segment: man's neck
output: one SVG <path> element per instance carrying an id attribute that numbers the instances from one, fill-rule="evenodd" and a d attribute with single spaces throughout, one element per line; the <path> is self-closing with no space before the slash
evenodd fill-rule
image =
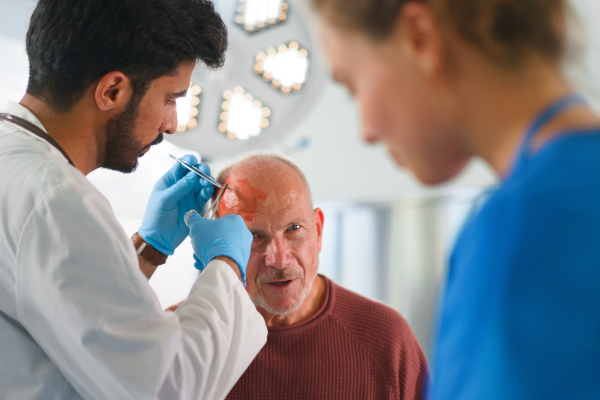
<path id="1" fill-rule="evenodd" d="M 268 327 L 276 327 L 293 325 L 309 319 L 315 315 L 320 309 L 325 301 L 326 295 L 326 284 L 325 280 L 322 276 L 317 275 L 314 280 L 311 290 L 304 300 L 300 308 L 297 310 L 288 314 L 280 315 L 272 314 L 261 308 L 257 307 L 257 309 L 264 319 Z"/>
<path id="2" fill-rule="evenodd" d="M 74 164 L 76 168 L 86 175 L 99 167 L 98 162 L 98 139 L 95 134 L 94 125 L 94 121 L 87 117 L 83 111 L 79 110 L 80 104 L 76 105 L 73 109 L 65 113 L 57 114 L 50 109 L 44 102 L 37 98 L 30 95 L 25 95 L 20 104 L 25 107 L 39 119 L 49 136 L 53 138 L 67 154 Z"/>

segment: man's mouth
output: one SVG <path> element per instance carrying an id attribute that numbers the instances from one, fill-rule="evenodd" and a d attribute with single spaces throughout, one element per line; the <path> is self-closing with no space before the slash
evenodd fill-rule
<path id="1" fill-rule="evenodd" d="M 146 147 L 144 147 L 140 152 L 138 156 L 139 157 L 141 158 L 142 157 L 150 150 L 150 147 L 148 146 Z"/>
<path id="2" fill-rule="evenodd" d="M 150 147 L 159 144 L 163 141 L 164 137 L 164 134 L 162 133 L 160 133 L 156 139 L 149 145 L 147 146 Z"/>
<path id="3" fill-rule="evenodd" d="M 274 281 L 267 283 L 270 287 L 279 289 L 283 289 L 288 287 L 296 280 L 294 279 L 291 279 L 287 280 L 280 280 Z"/>
<path id="4" fill-rule="evenodd" d="M 163 141 L 164 137 L 163 133 L 161 133 L 153 142 L 143 148 L 142 149 L 138 157 L 142 157 L 144 155 L 149 151 L 151 147 L 161 143 Z"/>

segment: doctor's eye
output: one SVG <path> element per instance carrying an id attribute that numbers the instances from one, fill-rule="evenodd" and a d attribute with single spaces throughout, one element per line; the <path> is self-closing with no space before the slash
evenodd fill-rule
<path id="1" fill-rule="evenodd" d="M 288 230 L 291 231 L 295 231 L 300 229 L 301 228 L 300 225 L 293 225 L 289 227 Z"/>

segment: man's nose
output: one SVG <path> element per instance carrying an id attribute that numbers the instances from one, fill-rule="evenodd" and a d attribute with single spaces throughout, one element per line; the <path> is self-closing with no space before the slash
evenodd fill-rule
<path id="1" fill-rule="evenodd" d="M 178 126 L 178 122 L 177 113 L 176 107 L 169 107 L 165 114 L 161 125 L 159 129 L 161 133 L 162 132 L 169 134 L 175 133 Z"/>
<path id="2" fill-rule="evenodd" d="M 292 259 L 291 250 L 288 245 L 284 240 L 280 239 L 271 240 L 266 249 L 265 265 L 272 268 L 279 269 L 283 269 L 289 267 Z"/>

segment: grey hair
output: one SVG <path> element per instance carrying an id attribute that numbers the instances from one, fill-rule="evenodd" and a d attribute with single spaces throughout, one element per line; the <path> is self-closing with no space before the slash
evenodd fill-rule
<path id="1" fill-rule="evenodd" d="M 280 153 L 269 151 L 256 151 L 254 152 L 246 153 L 239 158 L 223 166 L 216 174 L 216 179 L 221 183 L 230 175 L 232 170 L 237 166 L 248 161 L 276 161 L 288 166 L 294 170 L 302 180 L 308 197 L 311 208 L 314 208 L 312 193 L 306 177 L 304 173 L 295 161 L 294 161 L 289 157 Z"/>

